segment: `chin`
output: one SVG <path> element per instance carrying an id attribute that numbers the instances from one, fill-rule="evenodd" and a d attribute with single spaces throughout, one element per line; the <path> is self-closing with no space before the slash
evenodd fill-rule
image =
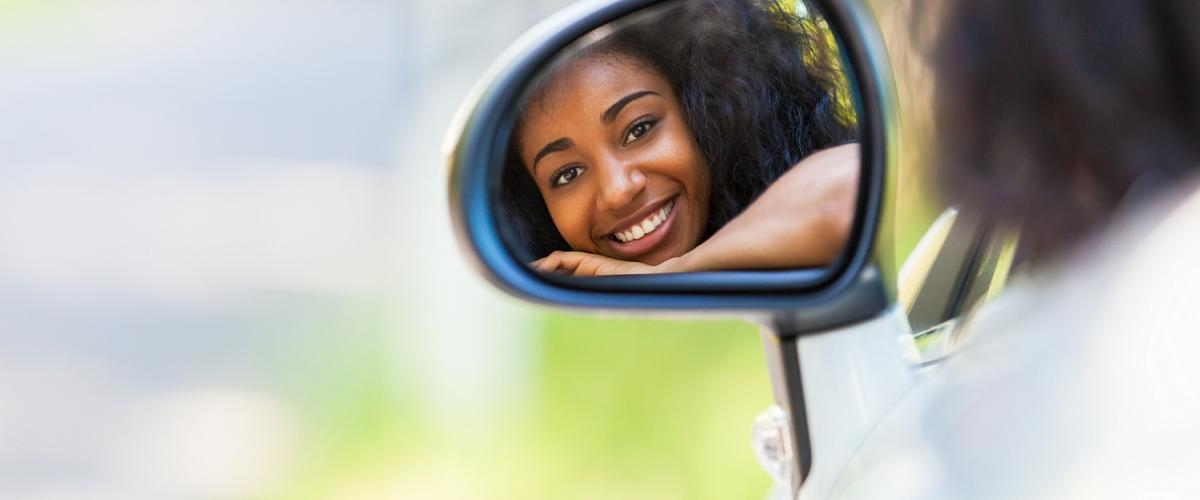
<path id="1" fill-rule="evenodd" d="M 675 249 L 663 249 L 641 257 L 636 260 L 645 264 L 652 265 L 658 265 L 670 259 L 681 256 L 691 249 L 689 248 L 677 248 Z"/>

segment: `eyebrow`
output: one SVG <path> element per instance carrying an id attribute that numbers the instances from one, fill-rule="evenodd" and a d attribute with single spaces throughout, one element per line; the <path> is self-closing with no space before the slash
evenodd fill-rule
<path id="1" fill-rule="evenodd" d="M 536 154 L 532 163 L 532 168 L 535 174 L 537 164 L 543 157 L 552 153 L 563 151 L 575 145 L 573 143 L 569 138 L 563 137 L 549 143 L 545 146 Z"/>
<path id="2" fill-rule="evenodd" d="M 601 115 L 601 121 L 607 124 L 613 122 L 616 118 L 621 109 L 631 102 L 647 95 L 651 95 L 662 96 L 656 92 L 648 90 L 642 90 L 627 95 L 618 100 Z"/>
<path id="3" fill-rule="evenodd" d="M 621 110 L 631 102 L 642 97 L 649 95 L 661 96 L 659 93 L 648 90 L 642 90 L 626 95 L 618 100 L 606 110 L 601 116 L 601 121 L 607 124 L 613 122 Z M 540 150 L 534 157 L 532 164 L 532 169 L 536 175 L 536 168 L 539 161 L 544 157 L 552 153 L 563 151 L 574 146 L 574 144 L 569 138 L 563 137 L 549 143 Z"/>

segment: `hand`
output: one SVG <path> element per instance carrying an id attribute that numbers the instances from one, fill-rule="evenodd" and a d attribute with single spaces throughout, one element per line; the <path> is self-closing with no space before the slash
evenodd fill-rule
<path id="1" fill-rule="evenodd" d="M 624 261 L 585 252 L 569 251 L 554 251 L 549 255 L 532 263 L 533 267 L 539 271 L 550 273 L 570 274 L 576 276 L 591 276 L 633 274 L 649 274 L 667 272 L 671 272 L 669 261 L 657 266 L 650 265 L 638 262 Z"/>

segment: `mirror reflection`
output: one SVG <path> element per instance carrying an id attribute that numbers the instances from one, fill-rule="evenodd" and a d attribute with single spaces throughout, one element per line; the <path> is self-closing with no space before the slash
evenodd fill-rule
<path id="1" fill-rule="evenodd" d="M 860 166 L 856 118 L 846 78 L 828 25 L 803 5 L 751 0 L 681 0 L 641 12 L 592 32 L 559 55 L 528 88 L 520 105 L 503 168 L 499 213 L 514 253 L 542 272 L 583 276 L 816 267 L 831 264 L 840 254 L 853 221 Z"/>

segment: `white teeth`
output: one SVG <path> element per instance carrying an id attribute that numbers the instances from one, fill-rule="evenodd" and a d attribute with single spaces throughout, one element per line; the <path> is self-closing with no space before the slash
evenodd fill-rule
<path id="1" fill-rule="evenodd" d="M 635 224 L 626 230 L 614 233 L 615 238 L 622 243 L 626 243 L 637 240 L 654 231 L 664 222 L 665 222 L 670 214 L 674 204 L 674 199 L 659 210 L 655 212 L 639 223 Z"/>

